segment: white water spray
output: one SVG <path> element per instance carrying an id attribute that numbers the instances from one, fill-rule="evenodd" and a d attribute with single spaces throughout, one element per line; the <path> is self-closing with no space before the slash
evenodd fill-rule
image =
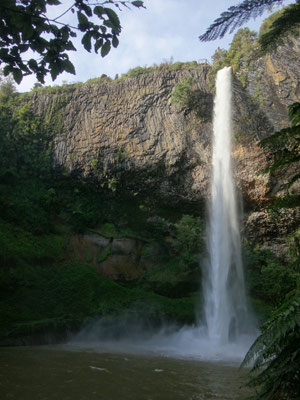
<path id="1" fill-rule="evenodd" d="M 212 179 L 211 192 L 211 202 L 208 233 L 209 241 L 209 252 L 210 258 L 203 287 L 204 291 L 205 315 L 208 333 L 208 339 L 221 345 L 238 340 L 241 334 L 246 333 L 250 318 L 247 305 L 244 282 L 243 265 L 242 267 L 240 238 L 236 198 L 231 165 L 231 98 L 232 94 L 231 83 L 231 67 L 226 67 L 217 73 L 216 86 L 216 94 L 214 106 L 213 139 Z"/>

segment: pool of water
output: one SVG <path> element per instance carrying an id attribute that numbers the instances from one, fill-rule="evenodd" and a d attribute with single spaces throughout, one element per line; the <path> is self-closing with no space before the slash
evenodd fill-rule
<path id="1" fill-rule="evenodd" d="M 210 362 L 196 359 L 178 358 L 156 354 L 147 354 L 111 349 L 99 346 L 95 348 L 86 348 L 81 345 L 68 345 L 13 347 L 4 347 L 0 349 L 0 400 L 8 400 L 144 400 L 205 400 L 216 399 L 223 400 L 230 399 L 243 400 L 252 393 L 245 385 L 247 370 L 240 370 L 238 363 Z"/>

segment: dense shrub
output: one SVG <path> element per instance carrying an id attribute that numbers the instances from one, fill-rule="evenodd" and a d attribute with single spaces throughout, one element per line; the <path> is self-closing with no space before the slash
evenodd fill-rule
<path id="1" fill-rule="evenodd" d="M 274 307 L 279 306 L 283 303 L 287 295 L 295 289 L 299 280 L 300 282 L 300 268 L 297 262 L 289 263 L 284 263 L 269 251 L 256 248 L 247 247 L 244 252 L 244 263 L 246 267 L 247 275 L 247 282 L 249 294 L 256 299 L 260 299 Z"/>

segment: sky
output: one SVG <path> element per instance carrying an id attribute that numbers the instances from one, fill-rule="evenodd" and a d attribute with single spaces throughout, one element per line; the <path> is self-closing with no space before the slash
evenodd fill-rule
<path id="1" fill-rule="evenodd" d="M 46 78 L 46 85 L 59 85 L 63 83 L 85 82 L 89 79 L 99 77 L 104 73 L 114 79 L 116 74 L 120 75 L 137 66 L 146 67 L 166 61 L 189 61 L 205 59 L 209 61 L 218 47 L 228 49 L 234 34 L 227 34 L 223 39 L 210 42 L 200 42 L 198 38 L 219 15 L 231 6 L 239 4 L 241 0 L 156 0 L 144 0 L 146 9 L 138 8 L 125 9 L 118 13 L 121 21 L 122 32 L 119 38 L 120 42 L 118 48 L 113 48 L 107 56 L 103 58 L 99 54 L 89 53 L 82 48 L 79 40 L 75 39 L 76 52 L 69 52 L 70 61 L 75 65 L 76 75 L 63 73 L 53 82 L 50 76 Z M 25 77 L 17 89 L 21 92 L 31 90 L 36 80 L 33 76 Z M 261 23 L 270 13 L 266 12 L 255 20 L 251 19 L 247 25 L 250 29 L 258 31 Z M 57 17 L 57 8 L 52 6 L 50 12 Z M 63 10 L 68 6 L 69 0 L 63 2 Z M 283 3 L 286 5 L 295 2 L 287 0 Z M 71 12 L 68 18 L 72 18 Z"/>

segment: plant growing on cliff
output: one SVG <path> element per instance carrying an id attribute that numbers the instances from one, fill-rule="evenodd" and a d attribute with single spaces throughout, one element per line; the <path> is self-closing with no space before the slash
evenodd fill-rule
<path id="1" fill-rule="evenodd" d="M 203 92 L 197 88 L 195 80 L 190 77 L 176 84 L 173 91 L 171 95 L 171 104 L 176 104 L 182 109 L 189 111 L 195 111 L 196 115 L 200 120 L 205 121 L 210 118 L 210 111 L 211 111 L 209 94 Z"/>
<path id="2" fill-rule="evenodd" d="M 232 66 L 233 73 L 235 74 L 244 86 L 246 86 L 247 80 L 247 72 L 251 66 L 251 62 L 259 57 L 259 49 L 256 32 L 249 30 L 249 28 L 245 28 L 239 30 L 235 35 L 228 51 L 218 48 L 213 56 L 213 66 L 209 73 L 209 77 L 212 84 L 214 83 L 217 71 L 221 69 L 225 66 Z"/>
<path id="3" fill-rule="evenodd" d="M 280 11 L 273 14 L 267 19 L 262 26 L 259 33 L 259 43 L 261 48 L 264 53 L 269 52 L 275 49 L 281 44 L 287 36 L 293 36 L 297 37 L 300 33 L 300 2 L 289 6 Z"/>
<path id="4" fill-rule="evenodd" d="M 176 231 L 176 235 L 174 240 L 172 244 L 173 249 L 179 254 L 182 259 L 188 262 L 194 262 L 197 258 L 199 254 L 202 250 L 204 245 L 203 239 L 204 231 L 204 225 L 202 220 L 198 217 L 194 217 L 190 215 L 183 215 L 181 219 L 175 224 Z"/>
<path id="5" fill-rule="evenodd" d="M 0 57 L 0 64 L 4 64 L 4 75 L 12 74 L 14 79 L 17 83 L 21 82 L 23 76 L 35 74 L 39 82 L 44 83 L 45 76 L 50 73 L 53 80 L 64 71 L 75 75 L 75 69 L 66 52 L 76 50 L 72 40 L 80 33 L 81 37 L 81 43 L 86 51 L 91 52 L 92 46 L 96 53 L 100 50 L 102 58 L 108 54 L 112 46 L 117 47 L 119 43 L 119 36 L 121 32 L 121 24 L 118 16 L 111 6 L 115 6 L 119 10 L 123 7 L 143 7 L 143 1 L 119 1 L 115 0 L 97 1 L 92 4 L 85 0 L 76 0 L 71 5 L 64 8 L 57 8 L 57 17 L 51 17 L 49 13 L 49 7 L 62 5 L 59 0 L 41 0 L 37 1 L 19 0 L 1 0 L 0 9 L 0 38 L 1 42 Z M 70 12 L 77 15 L 71 25 L 65 17 Z M 32 50 L 37 57 L 28 57 L 27 50 Z M 96 24 L 92 19 L 97 19 Z"/>
<path id="6" fill-rule="evenodd" d="M 5 180 L 19 176 L 25 176 L 29 170 L 31 175 L 48 174 L 51 164 L 50 145 L 50 136 L 48 131 L 43 129 L 39 118 L 31 111 L 29 103 L 20 103 L 20 100 L 15 93 L 11 80 L 3 80 L 0 86 L 0 122 L 1 126 L 0 137 L 0 153 L 1 159 L 0 172 L 0 176 Z"/>

